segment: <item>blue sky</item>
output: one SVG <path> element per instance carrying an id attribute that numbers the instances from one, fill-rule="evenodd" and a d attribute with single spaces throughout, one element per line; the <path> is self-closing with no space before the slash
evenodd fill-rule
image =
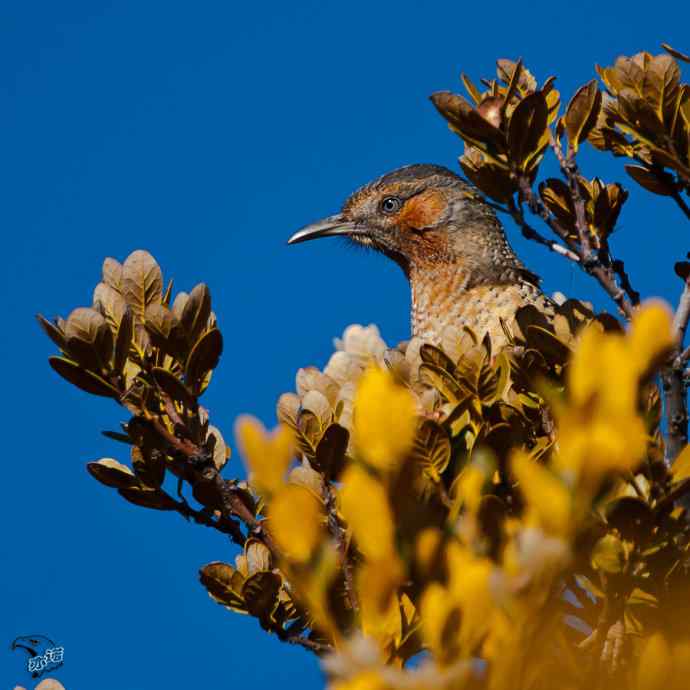
<path id="1" fill-rule="evenodd" d="M 350 250 L 335 239 L 287 248 L 284 240 L 302 224 L 334 212 L 353 188 L 394 167 L 418 161 L 454 166 L 461 148 L 426 98 L 435 89 L 459 89 L 459 72 L 491 76 L 495 58 L 522 56 L 540 81 L 554 72 L 565 98 L 593 76 L 593 63 L 610 64 L 618 54 L 657 50 L 661 40 L 687 52 L 689 9 L 679 2 L 662 12 L 636 11 L 636 2 L 485 3 L 385 1 L 311 2 L 36 2 L 25 0 L 0 7 L 0 179 L 4 258 L 1 274 L 4 326 L 0 346 L 3 377 L 4 465 L 0 683 L 33 685 L 8 645 L 17 634 L 45 633 L 65 645 L 65 665 L 56 675 L 68 689 L 137 690 L 237 687 L 269 688 L 297 679 L 303 688 L 322 687 L 319 665 L 308 654 L 267 636 L 253 619 L 230 614 L 212 602 L 197 581 L 198 567 L 212 560 L 231 560 L 235 553 L 220 537 L 171 515 L 133 507 L 86 475 L 85 462 L 105 456 L 123 457 L 123 447 L 99 435 L 126 417 L 112 402 L 90 398 L 57 379 L 45 361 L 54 349 L 32 320 L 35 313 L 66 315 L 73 307 L 88 304 L 105 255 L 123 258 L 136 247 L 150 250 L 180 290 L 202 281 L 209 283 L 225 341 L 225 354 L 204 403 L 229 438 L 236 415 L 250 411 L 272 425 L 277 395 L 292 388 L 298 366 L 326 363 L 334 338 L 350 323 L 377 323 L 391 344 L 408 336 L 410 299 L 400 270 L 380 257 Z M 626 179 L 621 163 L 586 149 L 580 159 L 585 173 L 623 182 L 632 192 L 613 242 L 641 293 L 675 300 L 680 286 L 670 267 L 688 251 L 687 226 L 669 200 L 649 197 Z M 560 290 L 610 308 L 606 298 L 568 263 L 524 241 L 509 227 L 516 248 L 531 268 L 543 275 L 546 291 Z M 229 477 L 243 472 L 236 454 L 226 469 Z"/>

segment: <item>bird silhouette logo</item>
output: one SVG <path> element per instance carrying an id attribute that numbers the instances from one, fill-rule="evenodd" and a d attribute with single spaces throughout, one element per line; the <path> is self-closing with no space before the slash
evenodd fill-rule
<path id="1" fill-rule="evenodd" d="M 42 634 L 21 635 L 14 639 L 11 645 L 12 651 L 21 650 L 27 654 L 27 664 L 26 668 L 33 678 L 37 678 L 45 672 L 56 668 L 62 665 L 64 661 L 64 648 L 58 645 L 50 638 Z"/>

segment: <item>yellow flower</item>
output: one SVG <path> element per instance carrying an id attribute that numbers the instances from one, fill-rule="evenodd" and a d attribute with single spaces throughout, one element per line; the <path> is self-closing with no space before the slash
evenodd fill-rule
<path id="1" fill-rule="evenodd" d="M 362 458 L 372 466 L 384 471 L 393 469 L 411 448 L 413 442 L 416 426 L 415 402 L 409 391 L 395 383 L 390 373 L 379 368 L 370 368 L 362 377 L 358 385 L 354 405 L 355 412 L 353 438 L 356 447 Z"/>
<path id="2" fill-rule="evenodd" d="M 321 540 L 323 533 L 323 524 L 324 516 L 320 502 L 311 492 L 302 486 L 288 485 L 280 489 L 270 502 L 268 511 L 269 525 L 269 530 L 281 552 L 289 559 L 298 562 L 304 562 L 308 561 Z"/>
<path id="3" fill-rule="evenodd" d="M 379 673 L 372 671 L 364 671 L 348 679 L 339 681 L 329 686 L 329 690 L 386 690 L 390 687 L 384 682 Z"/>
<path id="4" fill-rule="evenodd" d="M 340 508 L 353 534 L 359 549 L 367 559 L 374 561 L 395 556 L 394 541 L 394 526 L 392 513 L 385 490 L 382 484 L 370 475 L 362 468 L 355 465 L 347 469 L 342 478 L 343 485 L 339 493 Z"/>
<path id="5" fill-rule="evenodd" d="M 288 427 L 281 425 L 270 435 L 258 419 L 245 414 L 237 420 L 235 428 L 236 438 L 238 444 L 244 457 L 249 473 L 250 482 L 260 493 L 269 494 L 277 491 L 283 486 L 285 473 L 295 454 L 295 445 L 292 433 Z"/>
<path id="6" fill-rule="evenodd" d="M 551 471 L 523 452 L 517 450 L 512 457 L 511 463 L 512 473 L 519 483 L 519 488 L 526 501 L 527 508 L 524 520 L 526 525 L 541 527 L 546 532 L 560 536 L 566 536 L 574 526 L 571 522 L 571 499 L 570 492 L 562 481 Z"/>
<path id="7" fill-rule="evenodd" d="M 494 617 L 495 605 L 490 589 L 490 578 L 494 567 L 488 559 L 477 557 L 456 542 L 450 542 L 446 553 L 449 576 L 447 587 L 435 582 L 428 586 L 421 599 L 422 633 L 437 662 L 442 664 L 449 663 L 461 655 L 471 655 L 489 631 Z"/>
<path id="8" fill-rule="evenodd" d="M 647 441 L 645 427 L 637 409 L 640 382 L 649 372 L 650 367 L 674 342 L 670 311 L 661 302 L 650 302 L 640 308 L 633 317 L 630 331 L 625 335 L 603 332 L 598 324 L 591 324 L 583 333 L 570 364 L 568 376 L 569 402 L 557 414 L 559 425 L 559 452 L 553 464 L 571 480 L 584 476 L 594 488 L 601 475 L 607 472 L 633 470 L 644 456 Z"/>
<path id="9" fill-rule="evenodd" d="M 660 300 L 649 300 L 633 315 L 630 332 L 628 337 L 630 348 L 638 370 L 642 374 L 647 370 L 654 360 L 675 344 L 675 337 L 672 326 L 672 315 L 668 306 Z"/>

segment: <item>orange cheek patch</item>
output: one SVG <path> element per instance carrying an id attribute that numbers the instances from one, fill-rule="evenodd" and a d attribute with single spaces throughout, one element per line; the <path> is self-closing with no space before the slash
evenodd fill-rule
<path id="1" fill-rule="evenodd" d="M 435 190 L 429 190 L 412 197 L 406 202 L 400 212 L 400 226 L 418 230 L 422 230 L 434 225 L 438 220 L 446 207 L 446 201 L 443 194 Z"/>

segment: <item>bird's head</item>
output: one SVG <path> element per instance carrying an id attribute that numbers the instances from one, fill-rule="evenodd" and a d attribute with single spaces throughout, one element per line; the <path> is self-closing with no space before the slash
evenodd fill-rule
<path id="1" fill-rule="evenodd" d="M 476 190 L 448 169 L 437 165 L 419 164 L 404 167 L 384 175 L 354 192 L 343 205 L 341 212 L 309 225 L 300 230 L 289 239 L 290 244 L 328 236 L 346 237 L 358 244 L 374 248 L 396 261 L 408 275 L 413 268 L 458 262 L 473 265 L 496 244 L 505 245 L 502 230 L 491 207 L 483 200 Z"/>

